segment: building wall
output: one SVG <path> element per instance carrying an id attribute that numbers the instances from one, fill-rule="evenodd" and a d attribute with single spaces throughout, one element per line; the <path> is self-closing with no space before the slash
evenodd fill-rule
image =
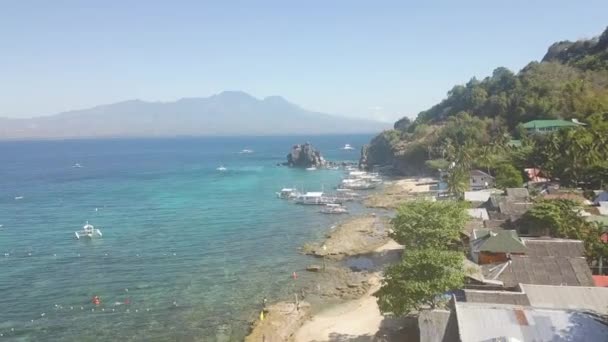
<path id="1" fill-rule="evenodd" d="M 507 253 L 498 253 L 484 252 L 480 252 L 478 258 L 478 264 L 482 265 L 485 264 L 504 262 L 508 261 L 508 258 Z M 510 254 L 517 255 L 522 255 L 524 254 L 518 253 L 512 253 Z"/>

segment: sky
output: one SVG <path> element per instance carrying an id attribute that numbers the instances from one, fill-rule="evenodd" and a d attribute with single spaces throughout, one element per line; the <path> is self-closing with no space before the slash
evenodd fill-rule
<path id="1" fill-rule="evenodd" d="M 152 101 L 172 101 L 185 97 L 205 97 L 227 90 L 241 90 L 260 98 L 277 94 L 307 109 L 341 115 L 391 121 L 404 116 L 410 117 L 440 101 L 455 84 L 465 83 L 473 76 L 480 78 L 490 75 L 494 68 L 501 66 L 517 71 L 533 60 L 540 60 L 551 43 L 562 40 L 573 40 L 598 36 L 608 25 L 608 1 L 519 1 L 359 1 L 355 0 L 257 1 L 112 1 L 50 1 L 6 0 L 0 6 L 0 117 L 32 117 L 133 99 Z"/>

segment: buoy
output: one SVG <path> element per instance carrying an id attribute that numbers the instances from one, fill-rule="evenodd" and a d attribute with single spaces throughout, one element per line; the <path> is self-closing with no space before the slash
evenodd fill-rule
<path id="1" fill-rule="evenodd" d="M 129 291 L 128 288 L 125 288 L 125 292 L 128 292 Z"/>
<path id="2" fill-rule="evenodd" d="M 44 317 L 45 315 L 45 313 L 41 313 L 41 317 Z"/>
<path id="3" fill-rule="evenodd" d="M 260 313 L 260 321 L 263 321 L 264 319 L 264 313 L 263 309 Z"/>
<path id="4" fill-rule="evenodd" d="M 95 295 L 92 299 L 92 303 L 95 305 L 99 305 L 101 304 L 101 300 L 100 300 L 99 296 Z"/>
<path id="5" fill-rule="evenodd" d="M 104 312 L 105 312 L 105 308 L 102 308 L 101 311 Z"/>
<path id="6" fill-rule="evenodd" d="M 292 274 L 292 277 L 295 281 L 297 278 L 297 273 L 294 271 Z"/>
<path id="7" fill-rule="evenodd" d="M 112 312 L 115 312 L 115 309 L 112 309 Z"/>

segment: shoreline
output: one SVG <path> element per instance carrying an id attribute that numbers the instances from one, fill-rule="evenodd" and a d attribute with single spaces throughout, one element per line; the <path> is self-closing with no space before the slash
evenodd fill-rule
<path id="1" fill-rule="evenodd" d="M 257 318 L 251 327 L 251 331 L 244 341 L 289 341 L 293 342 L 326 341 L 353 339 L 364 341 L 371 341 L 377 338 L 392 340 L 402 339 L 413 335 L 412 322 L 402 319 L 395 319 L 382 315 L 373 294 L 380 288 L 383 268 L 396 261 L 403 251 L 403 247 L 388 237 L 391 228 L 388 218 L 369 214 L 351 218 L 337 226 L 333 231 L 329 231 L 323 240 L 305 244 L 300 252 L 323 260 L 324 266 L 311 265 L 309 272 L 316 272 L 318 276 L 317 290 L 323 283 L 323 291 L 309 294 L 320 302 L 315 306 L 315 299 L 309 301 L 307 295 L 300 303 L 305 312 L 297 315 L 290 313 L 281 315 L 277 308 L 294 307 L 294 300 L 281 301 L 268 307 L 268 314 L 263 321 Z M 391 205 L 384 208 L 394 212 L 398 204 L 429 191 L 428 178 L 404 178 L 390 182 L 380 193 L 372 195 L 381 200 L 390 201 Z M 363 261 L 373 267 L 357 268 L 357 261 Z M 363 204 L 369 208 L 377 208 L 365 200 Z M 330 261 L 332 266 L 325 266 L 325 261 Z"/>

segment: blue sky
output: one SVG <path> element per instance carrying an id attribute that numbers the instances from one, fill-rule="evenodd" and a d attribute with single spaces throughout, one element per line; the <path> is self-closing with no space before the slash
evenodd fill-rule
<path id="1" fill-rule="evenodd" d="M 454 84 L 465 82 L 473 76 L 486 77 L 499 65 L 517 71 L 530 61 L 540 59 L 550 44 L 559 40 L 587 38 L 600 34 L 608 25 L 608 1 L 327 1 L 110 1 L 22 1 L 4 1 L 0 6 L 0 117 L 30 117 L 136 98 L 153 101 L 170 101 L 185 97 L 207 96 L 226 90 L 243 90 L 257 97 L 280 95 L 308 109 L 344 115 L 373 118 L 392 121 L 404 115 L 412 116 L 441 100 Z"/>

